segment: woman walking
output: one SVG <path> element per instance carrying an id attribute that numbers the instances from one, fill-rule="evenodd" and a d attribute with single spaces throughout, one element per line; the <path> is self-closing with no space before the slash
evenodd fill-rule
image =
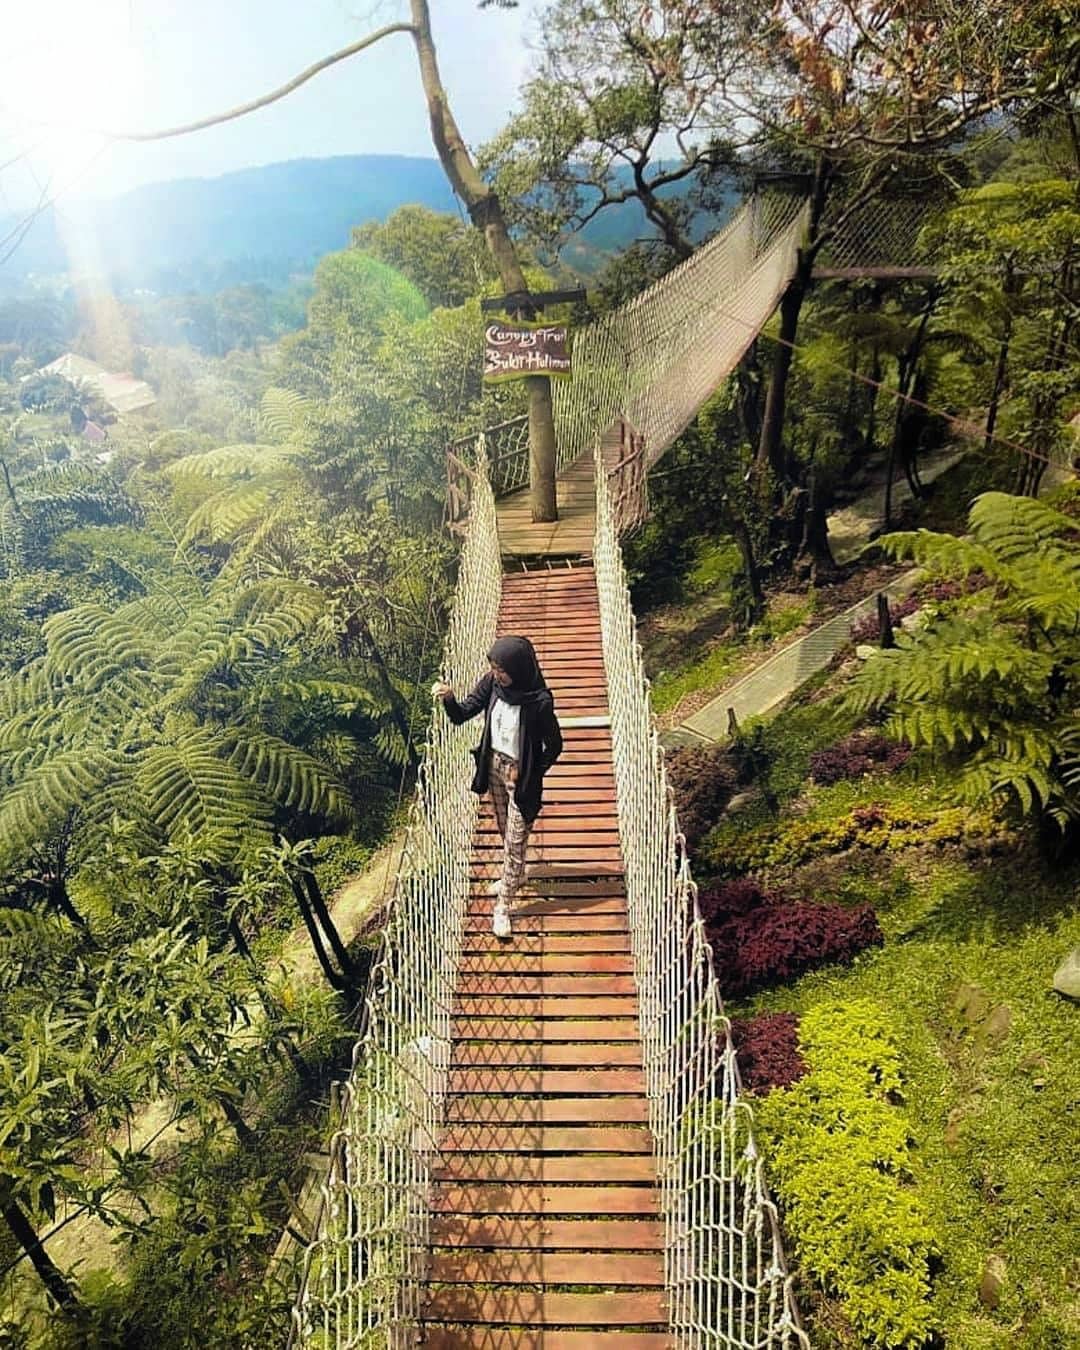
<path id="1" fill-rule="evenodd" d="M 458 725 L 483 712 L 485 717 L 482 739 L 474 754 L 478 762 L 471 789 L 479 795 L 490 789 L 498 827 L 505 843 L 502 875 L 494 885 L 493 933 L 502 939 L 511 935 L 510 905 L 524 879 L 527 840 L 541 807 L 543 777 L 561 753 L 563 744 L 552 695 L 545 682 L 531 641 L 522 637 L 498 638 L 487 655 L 491 668 L 467 697 L 459 702 L 448 684 L 439 682 L 432 687 L 433 697 L 441 700 L 450 720 Z"/>

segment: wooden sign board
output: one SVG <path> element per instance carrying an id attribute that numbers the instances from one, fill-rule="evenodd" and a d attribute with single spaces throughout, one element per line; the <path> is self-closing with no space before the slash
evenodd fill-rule
<path id="1" fill-rule="evenodd" d="M 533 375 L 556 377 L 570 377 L 571 363 L 568 348 L 568 330 L 565 324 L 530 323 L 518 320 L 491 320 L 486 323 L 483 378 L 488 381 L 518 379 Z"/>

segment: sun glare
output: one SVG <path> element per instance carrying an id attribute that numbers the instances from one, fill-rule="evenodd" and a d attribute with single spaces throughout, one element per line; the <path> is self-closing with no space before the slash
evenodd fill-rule
<path id="1" fill-rule="evenodd" d="M 73 187 L 92 170 L 93 163 L 108 141 L 99 131 L 124 129 L 138 123 L 142 105 L 143 63 L 132 36 L 130 0 L 44 0 L 36 5 L 23 1 L 5 16 L 5 44 L 0 56 L 0 104 L 7 119 L 20 125 L 34 148 L 28 156 L 38 176 L 56 191 Z"/>

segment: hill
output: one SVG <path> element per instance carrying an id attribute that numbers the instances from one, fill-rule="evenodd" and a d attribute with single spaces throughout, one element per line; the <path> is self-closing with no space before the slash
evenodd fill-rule
<path id="1" fill-rule="evenodd" d="M 387 155 L 357 155 L 276 163 L 209 178 L 182 179 L 146 185 L 114 198 L 81 200 L 46 210 L 34 223 L 10 259 L 0 265 L 0 292 L 21 290 L 29 280 L 75 273 L 65 242 L 75 232 L 92 241 L 95 272 L 121 291 L 143 288 L 162 294 L 217 290 L 245 282 L 282 283 L 296 273 L 308 272 L 322 255 L 347 245 L 351 226 L 384 219 L 403 204 L 420 204 L 444 212 L 459 208 L 436 159 Z M 636 203 L 606 210 L 584 233 L 572 252 L 574 265 L 586 270 L 651 231 Z M 0 219 L 0 240 L 19 226 L 19 215 Z"/>

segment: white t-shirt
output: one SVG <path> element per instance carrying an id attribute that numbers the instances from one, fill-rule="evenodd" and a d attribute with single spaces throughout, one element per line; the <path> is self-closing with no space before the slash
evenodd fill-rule
<path id="1" fill-rule="evenodd" d="M 520 705 L 513 705 L 497 697 L 492 708 L 491 719 L 491 741 L 492 749 L 515 760 L 520 759 L 520 734 L 521 710 Z"/>

